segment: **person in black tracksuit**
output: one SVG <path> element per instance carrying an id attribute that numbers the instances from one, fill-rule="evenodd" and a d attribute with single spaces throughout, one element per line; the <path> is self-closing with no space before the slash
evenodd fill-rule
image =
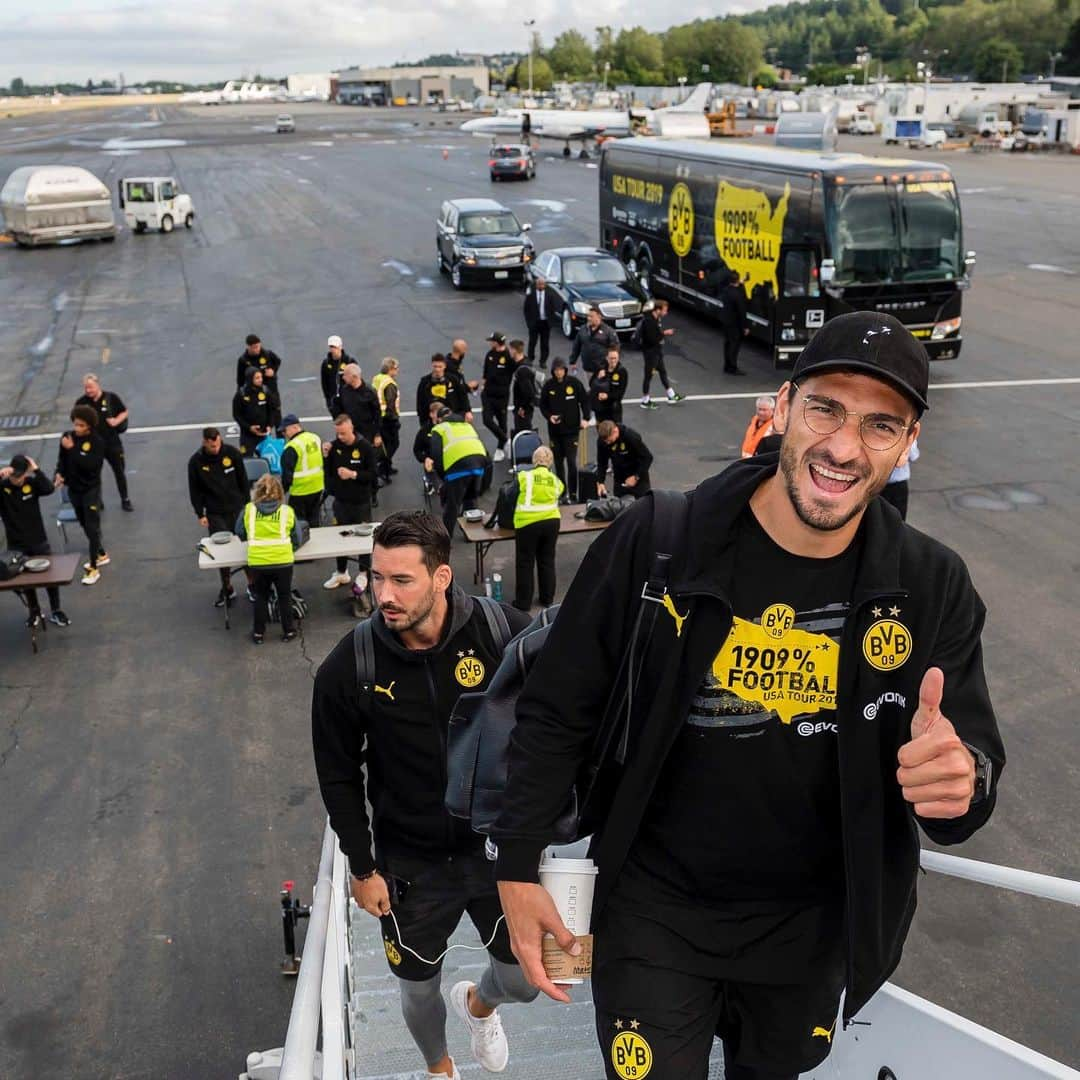
<path id="1" fill-rule="evenodd" d="M 53 484 L 58 488 L 66 484 L 70 501 L 79 523 L 87 537 L 89 548 L 89 560 L 85 567 L 87 573 L 82 580 L 84 584 L 93 585 L 98 579 L 97 566 L 110 561 L 103 545 L 100 519 L 101 497 L 101 474 L 105 458 L 104 440 L 96 433 L 97 413 L 89 406 L 75 406 L 71 411 L 72 430 L 64 433 L 61 439 Z"/>
<path id="2" fill-rule="evenodd" d="M 377 468 L 376 451 L 368 440 L 355 432 L 351 419 L 346 415 L 335 420 L 335 440 L 323 443 L 325 485 L 333 500 L 332 507 L 335 525 L 354 525 L 371 521 L 373 497 L 377 483 Z M 347 571 L 348 559 L 340 556 L 336 561 L 338 575 L 343 575 Z"/>
<path id="3" fill-rule="evenodd" d="M 790 1080 L 817 1067 L 830 1052 L 837 1024 L 856 1016 L 897 966 L 915 906 L 921 830 L 937 844 L 961 843 L 989 820 L 1005 755 L 985 678 L 980 640 L 986 612 L 959 555 L 910 527 L 876 494 L 907 456 L 926 403 L 930 365 L 924 348 L 894 317 L 857 311 L 831 319 L 802 353 L 778 398 L 782 453 L 739 460 L 686 496 L 651 641 L 642 659 L 629 735 L 589 853 L 595 862 L 593 994 L 599 1040 L 610 1080 L 647 1056 L 655 1080 L 704 1080 L 715 1037 L 724 1043 L 725 1075 L 733 1080 Z M 493 831 L 503 906 L 524 967 L 536 986 L 558 997 L 539 964 L 540 916 L 551 908 L 537 881 L 537 863 L 591 747 L 642 600 L 642 586 L 657 563 L 654 517 L 662 505 L 654 495 L 621 514 L 588 551 L 519 698 L 502 813 Z M 567 948 L 573 937 L 555 925 L 555 940 Z M 664 502 L 666 522 L 678 511 Z"/>
<path id="4" fill-rule="evenodd" d="M 125 458 L 121 435 L 128 423 L 128 411 L 123 401 L 115 392 L 103 390 L 96 375 L 88 374 L 83 379 L 84 393 L 74 404 L 90 406 L 96 410 L 98 417 L 97 431 L 102 436 L 105 446 L 105 458 L 114 475 L 123 510 L 129 512 L 134 509 L 128 495 L 128 487 L 125 472 Z"/>
<path id="5" fill-rule="evenodd" d="M 650 394 L 650 386 L 654 373 L 658 375 L 665 390 L 668 402 L 673 404 L 683 399 L 671 385 L 666 369 L 663 353 L 665 340 L 675 332 L 671 329 L 664 327 L 662 321 L 668 310 L 667 300 L 656 300 L 652 310 L 643 315 L 639 328 L 639 334 L 643 357 L 644 368 L 641 408 L 654 408 Z"/>
<path id="6" fill-rule="evenodd" d="M 721 320 L 724 336 L 724 372 L 728 374 L 740 375 L 745 373 L 737 365 L 738 355 L 743 339 L 748 333 L 746 294 L 742 283 L 734 272 L 729 272 L 720 291 L 720 298 L 723 305 Z"/>
<path id="7" fill-rule="evenodd" d="M 597 464 L 598 490 L 599 495 L 607 495 L 605 484 L 609 462 L 611 466 L 614 480 L 613 494 L 618 497 L 629 495 L 639 499 L 651 490 L 649 470 L 654 458 L 640 434 L 626 426 L 612 421 L 603 421 L 598 426 Z"/>
<path id="8" fill-rule="evenodd" d="M 622 420 L 622 401 L 628 385 L 628 372 L 621 362 L 619 349 L 610 349 L 606 355 L 606 365 L 592 374 L 589 385 L 589 399 L 597 424 L 608 419 L 620 424 Z"/>
<path id="9" fill-rule="evenodd" d="M 510 352 L 514 365 L 512 385 L 513 435 L 521 431 L 527 431 L 533 429 L 533 417 L 538 397 L 535 373 L 531 365 L 531 358 L 526 359 L 523 341 L 513 339 L 510 343 Z"/>
<path id="10" fill-rule="evenodd" d="M 187 473 L 190 504 L 199 522 L 210 535 L 216 532 L 231 532 L 237 516 L 243 509 L 249 499 L 249 487 L 240 449 L 224 443 L 219 430 L 213 427 L 203 428 L 201 448 L 188 460 Z M 215 606 L 221 606 L 234 600 L 230 570 L 224 569 L 219 571 L 222 586 Z"/>
<path id="11" fill-rule="evenodd" d="M 507 347 L 505 335 L 495 331 L 488 340 L 492 346 L 484 358 L 481 394 L 483 424 L 494 436 L 496 443 L 494 460 L 501 460 L 505 452 L 508 439 L 507 424 L 511 384 L 514 372 L 514 364 Z"/>
<path id="12" fill-rule="evenodd" d="M 280 406 L 276 395 L 266 389 L 262 371 L 256 368 L 250 368 L 245 384 L 233 397 L 232 414 L 240 430 L 239 440 L 241 453 L 246 458 L 256 457 L 258 444 L 267 436 L 273 434 L 281 420 Z"/>
<path id="13" fill-rule="evenodd" d="M 468 422 L 472 421 L 468 390 L 463 378 L 449 369 L 446 357 L 437 353 L 432 356 L 430 373 L 421 378 L 417 388 L 416 399 L 416 411 L 418 419 L 422 424 L 430 415 L 432 403 L 436 402 L 449 408 L 451 412 L 465 418 Z"/>
<path id="14" fill-rule="evenodd" d="M 327 411 L 333 417 L 333 401 L 340 388 L 345 367 L 356 362 L 344 349 L 341 336 L 331 335 L 328 340 L 327 354 L 321 363 L 319 371 L 320 384 Z"/>
<path id="15" fill-rule="evenodd" d="M 452 584 L 448 535 L 434 516 L 417 511 L 392 514 L 377 529 L 372 559 L 378 609 L 370 618 L 373 659 L 365 689 L 359 689 L 354 631 L 349 632 L 318 667 L 312 698 L 312 741 L 320 791 L 351 872 L 351 891 L 358 904 L 380 921 L 389 970 L 399 979 L 404 1018 L 429 1070 L 457 1074 L 446 1052 L 445 1007 L 440 992 L 442 960 L 427 964 L 416 957 L 437 958 L 466 910 L 483 941 L 490 939 L 488 967 L 475 986 L 460 982 L 449 994 L 456 1013 L 473 1029 L 499 1023 L 479 1018 L 507 1001 L 530 1002 L 537 993 L 522 977 L 502 923 L 492 864 L 484 856 L 484 838 L 445 810 L 447 731 L 454 704 L 462 691 L 482 692 L 500 663 L 503 642 L 496 639 L 480 602 Z M 505 635 L 520 632 L 530 619 L 507 604 L 499 604 Z"/>
<path id="16" fill-rule="evenodd" d="M 577 378 L 568 375 L 566 361 L 557 356 L 552 365 L 552 376 L 545 383 L 540 394 L 540 406 L 542 414 L 548 421 L 549 442 L 554 456 L 554 472 L 565 485 L 564 501 L 572 501 L 576 495 L 578 484 L 577 453 L 582 429 L 586 428 L 591 417 L 589 397 L 583 385 Z"/>
<path id="17" fill-rule="evenodd" d="M 604 366 L 607 353 L 612 348 L 619 348 L 619 341 L 617 333 L 603 321 L 599 308 L 594 307 L 588 312 L 586 324 L 578 329 L 573 342 L 570 363 L 575 366 L 580 360 L 583 370 L 590 375 Z"/>
<path id="18" fill-rule="evenodd" d="M 236 386 L 241 389 L 246 384 L 247 368 L 254 367 L 263 372 L 265 389 L 280 400 L 279 379 L 282 362 L 281 358 L 271 350 L 264 348 L 258 336 L 250 333 L 246 339 L 245 351 L 238 357 L 236 368 Z"/>
<path id="19" fill-rule="evenodd" d="M 7 549 L 21 552 L 28 557 L 47 556 L 51 553 L 39 502 L 54 491 L 54 485 L 45 474 L 40 471 L 34 460 L 19 453 L 12 458 L 10 465 L 0 468 L 0 519 L 4 526 Z M 49 621 L 62 627 L 70 626 L 70 621 L 60 606 L 60 592 L 57 586 L 46 586 L 50 607 Z M 29 588 L 19 590 L 28 610 L 27 624 L 32 626 L 43 618 L 36 590 Z"/>

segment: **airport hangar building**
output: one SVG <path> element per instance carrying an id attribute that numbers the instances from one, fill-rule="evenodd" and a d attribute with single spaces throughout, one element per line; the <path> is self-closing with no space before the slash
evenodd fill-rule
<path id="1" fill-rule="evenodd" d="M 473 100 L 478 94 L 489 94 L 489 72 L 485 65 L 474 66 L 355 68 L 340 71 L 337 78 L 337 98 L 341 104 L 390 104 L 396 99 L 406 99 L 425 104 L 432 100 Z"/>

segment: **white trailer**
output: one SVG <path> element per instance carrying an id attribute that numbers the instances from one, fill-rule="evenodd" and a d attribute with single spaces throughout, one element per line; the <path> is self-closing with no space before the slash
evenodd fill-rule
<path id="1" fill-rule="evenodd" d="M 27 247 L 60 242 L 71 239 L 98 239 L 109 241 L 115 240 L 116 226 L 109 189 L 93 174 L 80 167 L 51 165 L 47 166 L 22 166 L 12 172 L 0 192 L 0 207 L 6 230 L 20 246 Z"/>

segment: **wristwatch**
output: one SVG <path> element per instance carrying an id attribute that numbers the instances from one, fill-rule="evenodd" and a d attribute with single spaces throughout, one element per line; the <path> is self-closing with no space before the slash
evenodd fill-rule
<path id="1" fill-rule="evenodd" d="M 971 800 L 971 805 L 976 805 L 985 799 L 988 795 L 991 787 L 993 763 L 986 754 L 976 747 L 965 742 L 964 746 L 972 755 L 975 760 L 975 776 L 974 793 Z"/>

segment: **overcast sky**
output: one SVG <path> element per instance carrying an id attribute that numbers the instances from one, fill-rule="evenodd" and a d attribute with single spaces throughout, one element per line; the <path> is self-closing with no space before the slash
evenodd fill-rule
<path id="1" fill-rule="evenodd" d="M 676 9 L 666 0 L 590 0 L 587 17 L 580 15 L 584 5 L 567 0 L 545 0 L 529 5 L 493 0 L 258 0 L 0 0 L 0 86 L 19 76 L 30 83 L 115 79 L 121 71 L 128 83 L 154 77 L 201 83 L 260 72 L 267 75 L 327 71 L 354 64 L 376 65 L 458 50 L 492 52 L 524 48 L 528 37 L 521 20 L 533 16 L 546 44 L 565 28 L 575 25 L 591 40 L 596 25 L 641 26 L 660 31 L 672 23 L 760 6 L 755 0 L 684 0 Z"/>

